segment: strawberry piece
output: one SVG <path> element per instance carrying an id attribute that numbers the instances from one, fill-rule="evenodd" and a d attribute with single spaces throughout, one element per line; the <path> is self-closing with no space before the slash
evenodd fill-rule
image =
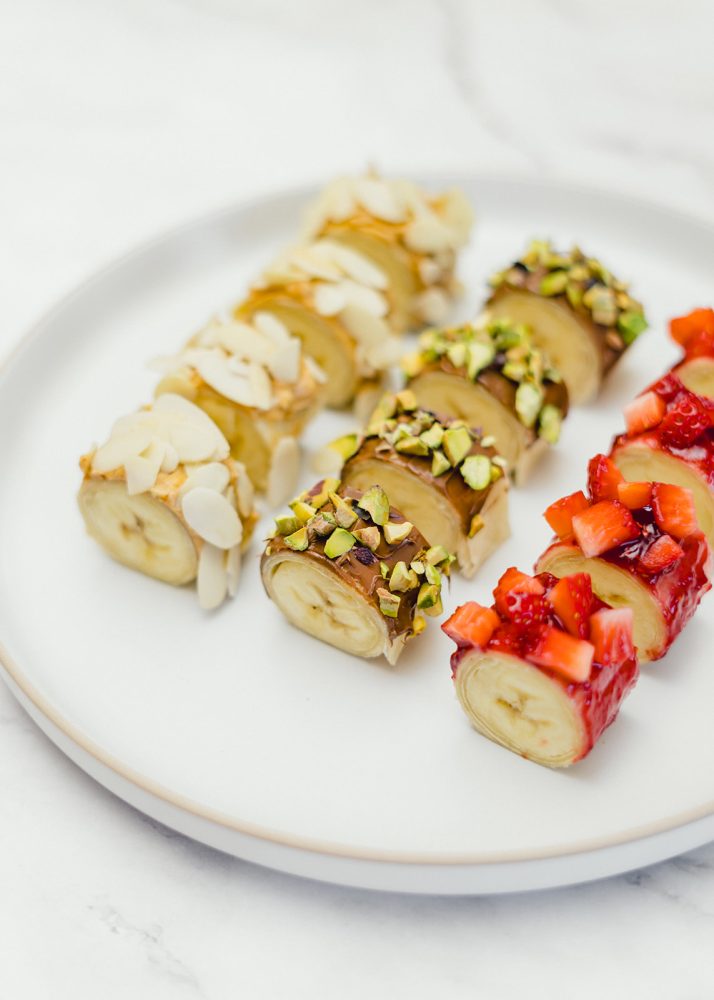
<path id="1" fill-rule="evenodd" d="M 603 454 L 596 454 L 588 464 L 588 488 L 591 498 L 596 501 L 618 499 L 618 486 L 624 481 L 624 477 L 612 460 Z"/>
<path id="2" fill-rule="evenodd" d="M 650 390 L 635 399 L 624 408 L 624 414 L 628 433 L 632 435 L 641 433 L 659 424 L 665 413 L 666 405 L 663 399 L 655 392 Z"/>
<path id="3" fill-rule="evenodd" d="M 663 534 L 653 542 L 639 559 L 639 569 L 648 574 L 655 574 L 663 571 L 684 555 L 684 551 L 676 541 L 668 534 Z"/>
<path id="4" fill-rule="evenodd" d="M 687 347 L 693 337 L 701 333 L 709 333 L 714 334 L 714 311 L 710 308 L 697 308 L 685 316 L 674 318 L 670 321 L 670 332 L 673 339 L 680 344 Z"/>
<path id="5" fill-rule="evenodd" d="M 652 506 L 656 523 L 665 532 L 679 540 L 699 530 L 699 526 L 692 492 L 688 489 L 671 484 L 659 483 L 654 483 L 652 491 Z"/>
<path id="6" fill-rule="evenodd" d="M 572 520 L 574 515 L 586 509 L 589 505 L 587 499 L 582 491 L 578 491 L 556 501 L 548 507 L 544 513 L 546 521 L 557 536 L 562 539 L 572 535 Z"/>
<path id="7" fill-rule="evenodd" d="M 652 493 L 652 482 L 624 482 L 618 485 L 618 492 L 617 499 L 630 510 L 636 510 L 646 506 L 650 505 Z"/>
<path id="8" fill-rule="evenodd" d="M 698 396 L 684 388 L 661 422 L 660 431 L 661 438 L 664 444 L 676 448 L 685 448 L 692 444 L 697 438 L 711 427 L 711 417 L 705 402 Z"/>
<path id="9" fill-rule="evenodd" d="M 498 615 L 490 608 L 484 607 L 475 602 L 469 602 L 457 608 L 450 618 L 442 624 L 442 630 L 459 645 L 469 645 L 485 647 L 500 622 Z"/>
<path id="10" fill-rule="evenodd" d="M 593 604 L 593 594 L 590 576 L 586 573 L 575 573 L 560 580 L 548 593 L 548 599 L 558 617 L 570 634 L 580 638 L 588 638 L 589 622 Z"/>
<path id="11" fill-rule="evenodd" d="M 503 616 L 510 616 L 511 612 L 507 598 L 511 595 L 518 594 L 525 594 L 544 595 L 544 588 L 539 580 L 520 571 L 514 567 L 510 567 L 504 573 L 499 580 L 494 591 L 495 607 Z"/>
<path id="12" fill-rule="evenodd" d="M 602 665 L 621 664 L 636 657 L 633 641 L 633 611 L 629 606 L 619 608 L 604 608 L 592 615 L 590 621 L 590 638 L 594 648 L 594 659 Z"/>
<path id="13" fill-rule="evenodd" d="M 650 389 L 660 396 L 668 404 L 685 388 L 679 377 L 673 372 L 669 372 L 653 384 Z"/>
<path id="14" fill-rule="evenodd" d="M 547 599 L 539 594 L 519 591 L 511 592 L 505 594 L 505 604 L 508 609 L 507 616 L 520 625 L 527 627 L 546 623 L 550 615 L 551 609 Z"/>
<path id="15" fill-rule="evenodd" d="M 703 330 L 690 338 L 686 345 L 686 354 L 687 358 L 704 357 L 714 357 L 714 330 Z"/>
<path id="16" fill-rule="evenodd" d="M 595 504 L 573 518 L 573 529 L 577 542 L 586 557 L 593 557 L 639 536 L 640 530 L 628 509 L 618 501 L 606 500 Z"/>
<path id="17" fill-rule="evenodd" d="M 594 653 L 594 646 L 588 641 L 577 638 L 555 627 L 544 626 L 534 647 L 527 655 L 527 659 L 540 666 L 547 667 L 557 672 L 570 681 L 581 683 L 589 679 Z"/>

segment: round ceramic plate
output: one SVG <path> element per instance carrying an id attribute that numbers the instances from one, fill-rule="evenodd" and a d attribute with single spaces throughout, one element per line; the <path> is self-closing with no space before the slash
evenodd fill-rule
<path id="1" fill-rule="evenodd" d="M 34 719 L 78 765 L 124 799 L 173 828 L 240 857 L 310 877 L 373 888 L 442 893 L 506 892 L 588 880 L 668 857 L 714 838 L 714 744 L 711 734 L 713 624 L 709 597 L 666 659 L 648 666 L 617 720 L 586 760 L 562 773 L 538 767 L 488 742 L 470 728 L 453 694 L 449 669 L 450 644 L 435 621 L 394 667 L 345 655 L 292 629 L 264 596 L 258 570 L 260 529 L 245 565 L 238 598 L 211 615 L 200 612 L 193 588 L 174 589 L 116 565 L 86 536 L 75 502 L 79 453 L 105 436 L 114 418 L 150 398 L 155 375 L 144 366 L 151 356 L 173 352 L 212 312 L 236 299 L 272 254 L 295 238 L 308 190 L 233 207 L 181 228 L 130 254 L 90 280 L 41 321 L 0 375 L 0 632 L 5 678 Z M 512 492 L 512 538 L 469 584 L 455 577 L 446 610 L 470 597 L 486 603 L 501 571 L 514 563 L 527 570 L 549 539 L 541 513 L 551 500 L 583 485 L 586 461 L 622 427 L 621 406 L 676 358 L 666 334 L 666 319 L 710 300 L 714 232 L 666 209 L 593 191 L 529 181 L 466 176 L 426 178 L 430 187 L 459 183 L 478 210 L 475 237 L 460 266 L 467 292 L 454 318 L 471 317 L 483 297 L 486 277 L 537 235 L 578 242 L 632 281 L 634 293 L 645 302 L 652 324 L 616 369 L 596 405 L 572 412 L 559 445 L 541 464 L 526 490 Z M 308 452 L 351 425 L 349 417 L 324 414 L 315 421 L 306 439 Z M 303 486 L 314 479 L 305 461 Z"/>

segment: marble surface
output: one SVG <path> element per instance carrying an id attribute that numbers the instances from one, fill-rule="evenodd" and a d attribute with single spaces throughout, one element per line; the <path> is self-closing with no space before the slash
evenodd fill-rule
<path id="1" fill-rule="evenodd" d="M 714 221 L 714 64 L 710 56 L 712 13 L 707 0 L 673 6 L 665 2 L 474 2 L 282 0 L 63 0 L 0 0 L 0 265 L 3 316 L 0 351 L 5 352 L 38 314 L 90 271 L 157 230 L 230 201 L 374 162 L 391 171 L 471 167 L 563 177 L 658 199 Z M 644 871 L 577 888 L 510 897 L 450 900 L 379 895 L 314 884 L 260 869 L 218 854 L 156 825 L 103 791 L 54 749 L 0 686 L 0 992 L 13 1000 L 148 997 L 430 997 L 542 998 L 561 995 L 695 998 L 711 996 L 711 944 L 714 915 L 714 845 Z"/>

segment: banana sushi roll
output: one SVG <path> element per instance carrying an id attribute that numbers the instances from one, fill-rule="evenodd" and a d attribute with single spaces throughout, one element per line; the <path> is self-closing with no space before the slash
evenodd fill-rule
<path id="1" fill-rule="evenodd" d="M 620 706 L 637 681 L 639 670 L 633 642 L 633 611 L 629 608 L 611 608 L 594 595 L 588 573 L 574 573 L 559 580 L 548 574 L 530 576 L 512 568 L 504 572 L 494 592 L 495 604 L 488 608 L 471 601 L 460 607 L 441 628 L 458 644 L 451 658 L 452 675 L 458 700 L 475 729 L 493 741 L 531 761 L 554 768 L 567 767 L 585 757 L 618 714 Z"/>
<path id="2" fill-rule="evenodd" d="M 642 305 L 630 295 L 627 284 L 615 278 L 605 266 L 576 247 L 566 252 L 559 252 L 547 241 L 536 240 L 531 243 L 523 257 L 490 278 L 492 293 L 485 307 L 493 318 L 505 318 L 531 326 L 535 343 L 547 353 L 553 364 L 561 373 L 573 403 L 585 403 L 598 395 L 603 379 L 621 356 L 647 326 Z"/>
<path id="3" fill-rule="evenodd" d="M 227 595 L 233 596 L 238 582 L 242 551 L 246 548 L 257 520 L 253 502 L 253 487 L 243 466 L 231 458 L 228 442 L 206 413 L 179 395 L 164 394 L 149 407 L 117 420 L 106 443 L 84 455 L 79 462 L 84 475 L 77 499 L 88 532 L 108 554 L 122 564 L 157 579 L 178 586 L 196 581 L 200 605 L 208 610 L 219 605 Z"/>
<path id="4" fill-rule="evenodd" d="M 627 481 L 658 481 L 684 487 L 691 492 L 699 524 L 710 544 L 714 544 L 714 401 L 691 391 L 681 381 L 680 368 L 675 368 L 624 408 L 627 431 L 616 438 L 611 449 L 611 458 Z"/>
<path id="5" fill-rule="evenodd" d="M 390 324 L 396 332 L 445 321 L 460 286 L 454 275 L 458 254 L 468 241 L 473 221 L 473 212 L 465 195 L 457 189 L 431 195 L 412 182 L 405 180 L 389 180 L 372 174 L 362 176 L 339 178 L 327 186 L 308 211 L 304 233 L 306 240 L 326 240 L 349 249 L 370 261 L 386 277 L 390 304 Z"/>
<path id="6" fill-rule="evenodd" d="M 304 356 L 300 340 L 290 334 L 280 321 L 268 313 L 257 313 L 250 324 L 242 321 L 215 319 L 193 337 L 179 355 L 159 360 L 164 374 L 156 389 L 156 397 L 170 392 L 188 399 L 210 416 L 229 443 L 232 457 L 244 465 L 256 490 L 266 494 L 271 505 L 283 503 L 295 492 L 300 460 L 299 437 L 310 420 L 323 404 L 325 395 L 324 375 L 309 357 Z"/>
<path id="7" fill-rule="evenodd" d="M 399 339 L 393 334 L 389 317 L 390 304 L 387 279 L 380 269 L 351 249 L 329 241 L 320 241 L 290 249 L 271 265 L 253 287 L 245 300 L 234 308 L 234 318 L 248 323 L 258 314 L 270 316 L 302 341 L 304 352 L 324 371 L 326 404 L 341 409 L 354 402 L 363 390 L 383 378 L 400 355 Z"/>
<path id="8" fill-rule="evenodd" d="M 600 598 L 615 607 L 631 607 L 634 613 L 634 641 L 640 661 L 650 661 L 662 657 L 694 613 L 701 598 L 711 587 L 711 552 L 705 536 L 699 527 L 691 491 L 678 486 L 664 483 L 624 482 L 614 463 L 604 455 L 597 455 L 591 460 L 589 468 L 589 498 L 581 490 L 557 501 L 545 511 L 545 517 L 557 537 L 537 561 L 536 570 L 561 577 L 578 572 L 587 572 L 591 577 L 593 589 Z"/>
<path id="9" fill-rule="evenodd" d="M 426 538 L 456 555 L 458 567 L 465 576 L 471 577 L 495 549 L 509 537 L 508 484 L 503 460 L 495 451 L 492 440 L 469 428 L 461 421 L 438 417 L 426 410 L 418 408 L 413 394 L 407 390 L 382 400 L 364 434 L 352 434 L 339 439 L 325 450 L 336 457 L 336 468 L 345 486 L 366 490 L 372 483 L 379 483 L 388 494 L 392 503 Z"/>
<path id="10" fill-rule="evenodd" d="M 261 562 L 262 579 L 267 593 L 292 625 L 329 644 L 365 659 L 384 655 L 390 664 L 395 664 L 409 638 L 419 635 L 425 627 L 425 615 L 437 615 L 442 613 L 441 592 L 443 577 L 448 575 L 453 557 L 441 546 L 431 546 L 412 523 L 391 506 L 384 489 L 376 485 L 364 491 L 342 487 L 337 479 L 325 479 L 293 501 L 290 514 L 276 518 L 276 532 L 268 541 Z"/>
<path id="11" fill-rule="evenodd" d="M 471 427 L 481 427 L 486 435 L 494 437 L 497 450 L 503 456 L 516 485 L 522 485 L 546 449 L 558 441 L 562 423 L 568 411 L 568 392 L 559 373 L 533 342 L 528 327 L 503 319 L 451 328 L 427 330 L 420 337 L 418 350 L 404 358 L 402 364 L 410 389 L 422 407 L 463 420 Z"/>
<path id="12" fill-rule="evenodd" d="M 683 348 L 684 358 L 673 370 L 688 390 L 714 401 L 714 308 L 698 308 L 683 316 L 675 318 L 670 322 L 670 332 L 673 339 Z"/>

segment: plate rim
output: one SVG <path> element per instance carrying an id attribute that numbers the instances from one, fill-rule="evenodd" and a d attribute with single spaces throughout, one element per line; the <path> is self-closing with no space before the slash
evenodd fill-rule
<path id="1" fill-rule="evenodd" d="M 714 818 L 714 798 L 702 805 L 647 824 L 641 824 L 612 835 L 543 848 L 469 853 L 414 852 L 355 846 L 292 834 L 242 820 L 175 792 L 121 761 L 63 716 L 34 685 L 0 640 L 0 675 L 23 709 L 14 685 L 50 726 L 39 726 L 58 748 L 88 774 L 78 759 L 69 755 L 52 734 L 53 727 L 85 754 L 140 791 L 189 816 L 212 823 L 230 833 L 236 833 L 281 848 L 350 861 L 433 868 L 473 868 L 517 865 L 590 855 L 685 829 L 696 823 Z M 13 364 L 41 335 L 59 313 L 96 284 L 144 253 L 202 227 L 209 227 L 228 216 L 280 199 L 305 201 L 319 190 L 318 183 L 285 186 L 237 199 L 169 227 L 139 242 L 90 273 L 87 277 L 53 302 L 20 336 L 0 360 L 0 383 L 11 376 Z M 477 182 L 507 186 L 528 186 L 533 189 L 601 199 L 652 213 L 669 222 L 692 229 L 714 242 L 714 223 L 683 209 L 642 196 L 562 179 L 538 177 L 528 172 L 485 172 L 475 169 L 463 171 L 417 171 L 418 180 L 428 185 L 455 185 Z M 100 784 L 113 789 L 94 774 L 89 775 Z"/>

